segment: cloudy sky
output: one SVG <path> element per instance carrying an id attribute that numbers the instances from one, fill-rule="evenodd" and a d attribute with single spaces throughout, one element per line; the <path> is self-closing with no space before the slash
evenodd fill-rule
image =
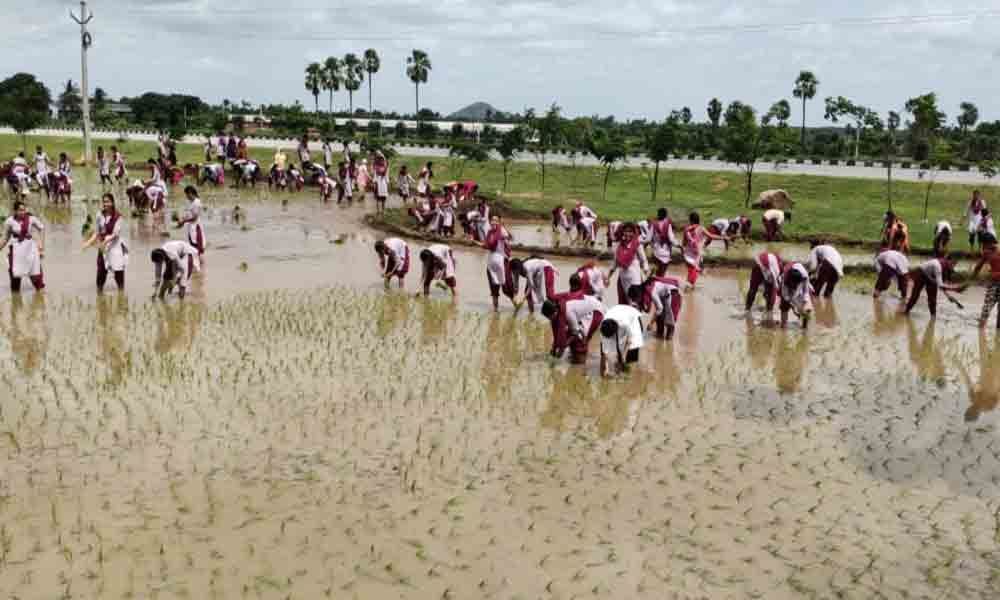
<path id="1" fill-rule="evenodd" d="M 791 98 L 793 82 L 800 69 L 813 69 L 820 81 L 818 97 L 807 110 L 811 121 L 822 120 L 822 97 L 841 94 L 881 112 L 900 108 L 908 97 L 935 90 L 951 122 L 962 100 L 975 101 L 983 119 L 999 119 L 1000 5 L 994 0 L 890 1 L 879 5 L 859 0 L 808 2 L 789 0 L 579 0 L 367 0 L 360 2 L 313 0 L 222 2 L 218 0 L 93 0 L 90 87 L 101 86 L 114 97 L 154 90 L 186 92 L 216 103 L 222 99 L 313 104 L 302 83 L 306 62 L 376 48 L 383 66 L 374 81 L 376 109 L 413 110 L 413 86 L 404 75 L 406 57 L 414 47 L 428 52 L 434 65 L 428 85 L 421 88 L 421 105 L 446 114 L 479 99 L 509 112 L 558 102 L 568 114 L 661 119 L 672 109 L 690 105 L 698 119 L 704 119 L 706 101 L 714 96 L 725 102 L 738 99 L 764 109 L 779 98 Z M 53 90 L 68 78 L 79 79 L 79 35 L 67 12 L 80 4 L 55 0 L 37 0 L 5 15 L 7 26 L 0 42 L 0 77 L 24 70 L 39 75 Z M 367 105 L 367 85 L 355 97 L 355 105 Z M 346 92 L 335 96 L 335 106 L 347 106 Z"/>

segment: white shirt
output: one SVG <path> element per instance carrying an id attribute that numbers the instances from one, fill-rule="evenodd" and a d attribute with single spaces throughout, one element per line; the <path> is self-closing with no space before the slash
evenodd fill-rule
<path id="1" fill-rule="evenodd" d="M 36 171 L 40 174 L 44 174 L 48 172 L 49 156 L 43 152 L 35 155 Z"/>
<path id="2" fill-rule="evenodd" d="M 641 348 L 644 343 L 644 335 L 640 311 L 629 305 L 619 304 L 606 312 L 603 320 L 614 320 L 618 325 L 617 335 L 609 338 L 602 336 L 601 345 L 602 354 L 616 359 L 619 352 L 624 356 L 628 351 Z"/>
<path id="3" fill-rule="evenodd" d="M 722 218 L 713 221 L 712 226 L 716 228 L 720 234 L 724 234 L 727 232 L 729 225 L 729 220 Z"/>
<path id="4" fill-rule="evenodd" d="M 806 266 L 810 272 L 814 272 L 818 270 L 821 261 L 827 262 L 837 272 L 839 276 L 843 277 L 843 259 L 839 252 L 833 247 L 829 245 L 819 245 L 812 249 L 808 258 Z"/>
<path id="5" fill-rule="evenodd" d="M 785 219 L 783 211 L 776 209 L 769 209 L 763 213 L 763 219 L 770 221 L 776 221 L 778 225 L 782 225 Z"/>
<path id="6" fill-rule="evenodd" d="M 565 305 L 565 311 L 568 330 L 571 336 L 584 339 L 589 331 L 592 324 L 595 313 L 603 314 L 605 310 L 604 306 L 596 297 L 587 295 L 580 299 L 567 301 Z"/>
<path id="7" fill-rule="evenodd" d="M 909 270 L 909 262 L 906 256 L 897 251 L 892 250 L 888 250 L 879 254 L 875 260 L 875 266 L 876 272 L 881 272 L 882 268 L 887 267 L 899 274 L 906 274 Z"/>
<path id="8" fill-rule="evenodd" d="M 943 276 L 943 269 L 939 259 L 933 259 L 925 262 L 918 267 L 927 278 L 933 283 L 940 287 L 944 285 Z"/>

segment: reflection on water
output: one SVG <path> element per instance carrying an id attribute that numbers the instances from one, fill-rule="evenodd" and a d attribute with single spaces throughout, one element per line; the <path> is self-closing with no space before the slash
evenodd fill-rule
<path id="1" fill-rule="evenodd" d="M 413 299 L 417 276 L 411 273 L 407 293 L 382 291 L 367 230 L 359 229 L 360 209 L 321 209 L 311 195 L 296 196 L 281 210 L 261 192 L 242 198 L 248 230 L 226 218 L 223 194 L 210 200 L 208 265 L 188 301 L 150 302 L 148 251 L 162 239 L 146 222 L 129 223 L 134 252 L 126 295 L 93 293 L 93 255 L 76 253 L 82 210 L 53 231 L 48 293 L 0 299 L 0 516 L 0 589 L 15 597 L 233 597 L 636 597 L 994 597 L 999 459 L 995 450 L 1000 344 L 959 324 L 905 319 L 892 299 L 837 293 L 836 304 L 817 301 L 815 328 L 783 330 L 741 319 L 739 288 L 747 277 L 716 270 L 685 301 L 675 341 L 648 340 L 634 372 L 608 381 L 597 377 L 597 341 L 584 367 L 547 358 L 548 325 L 536 315 L 489 314 L 482 253 L 459 248 L 460 303 L 453 305 L 439 289 L 431 300 Z M 563 288 L 574 263 L 557 261 Z"/>
<path id="2" fill-rule="evenodd" d="M 995 410 L 1000 398 L 1000 336 L 995 337 L 991 348 L 985 331 L 981 331 L 979 337 L 978 359 L 980 372 L 978 383 L 974 383 L 965 365 L 959 362 L 957 366 L 968 388 L 969 406 L 965 413 L 965 420 L 970 421 L 975 421 L 985 412 Z"/>

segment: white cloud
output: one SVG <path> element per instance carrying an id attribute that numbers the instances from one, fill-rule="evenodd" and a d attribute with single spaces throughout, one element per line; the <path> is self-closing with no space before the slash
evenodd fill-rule
<path id="1" fill-rule="evenodd" d="M 472 101 L 485 100 L 506 111 L 546 105 L 555 99 L 571 114 L 608 114 L 662 118 L 671 109 L 687 105 L 702 119 L 708 98 L 740 99 L 762 108 L 791 95 L 792 82 L 800 69 L 814 69 L 821 82 L 818 98 L 809 104 L 810 121 L 822 119 L 822 97 L 841 94 L 881 111 L 899 108 L 909 96 L 936 89 L 946 111 L 953 115 L 960 100 L 978 102 L 984 119 L 1000 118 L 989 109 L 1000 88 L 991 71 L 1000 54 L 993 32 L 1000 21 L 996 0 L 916 1 L 876 5 L 861 0 L 827 3 L 786 0 L 625 0 L 616 4 L 591 0 L 501 0 L 494 2 L 463 0 L 377 0 L 355 5 L 328 5 L 318 0 L 294 0 L 289 4 L 250 0 L 227 6 L 212 0 L 94 1 L 92 80 L 116 96 L 174 89 L 197 94 L 211 101 L 244 97 L 256 102 L 311 100 L 301 82 L 306 62 L 373 47 L 381 51 L 383 67 L 375 79 L 376 107 L 412 111 L 413 86 L 404 76 L 405 58 L 414 47 L 429 51 L 434 67 L 428 85 L 421 88 L 421 104 L 446 113 Z M 0 41 L 0 75 L 25 70 L 37 72 L 51 87 L 78 74 L 79 43 L 74 24 L 65 15 L 66 1 L 41 0 L 30 10 L 8 14 L 8 33 Z M 367 104 L 367 85 L 361 93 L 355 104 Z M 346 94 L 336 95 L 335 106 L 346 106 Z"/>

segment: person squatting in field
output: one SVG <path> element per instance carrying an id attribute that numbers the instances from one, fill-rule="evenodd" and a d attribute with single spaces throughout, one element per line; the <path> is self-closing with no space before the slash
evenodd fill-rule
<path id="1" fill-rule="evenodd" d="M 640 350 L 644 344 L 644 329 L 640 312 L 636 306 L 641 302 L 642 286 L 634 286 L 628 290 L 629 302 L 617 305 L 606 312 L 600 327 L 601 337 L 601 374 L 608 377 L 614 373 L 627 372 L 631 364 L 638 363 Z"/>
<path id="2" fill-rule="evenodd" d="M 964 291 L 966 287 L 946 283 L 954 271 L 954 263 L 944 258 L 933 258 L 910 270 L 908 276 L 913 283 L 912 291 L 909 296 L 909 300 L 904 310 L 904 314 L 909 314 L 915 306 L 922 292 L 926 289 L 928 309 L 932 318 L 936 317 L 937 297 L 939 289 L 947 297 L 949 291 L 960 293 Z"/>
<path id="3" fill-rule="evenodd" d="M 434 244 L 421 251 L 419 257 L 422 264 L 422 280 L 424 296 L 429 296 L 431 283 L 435 281 L 442 281 L 450 290 L 453 301 L 457 298 L 457 282 L 455 272 L 456 263 L 451 248 L 443 244 Z"/>
<path id="4" fill-rule="evenodd" d="M 200 261 L 198 255 L 198 250 L 186 242 L 179 240 L 173 240 L 164 243 L 160 248 L 154 249 L 151 253 L 151 260 L 154 265 L 154 293 L 156 297 L 162 299 L 177 286 L 179 298 L 185 298 L 193 273 L 200 271 Z"/>
<path id="5" fill-rule="evenodd" d="M 553 357 L 560 358 L 568 347 L 570 351 L 570 362 L 574 364 L 583 364 L 586 360 L 590 341 L 598 330 L 603 319 L 605 308 L 599 299 L 583 292 L 579 275 L 575 274 L 569 280 L 570 291 L 550 297 L 542 305 L 540 313 L 551 322 L 553 341 L 550 353 Z"/>
<path id="6" fill-rule="evenodd" d="M 408 245 L 401 239 L 392 237 L 375 242 L 375 251 L 378 255 L 381 274 L 387 289 L 393 278 L 398 278 L 399 288 L 404 288 L 404 280 L 409 270 L 410 264 L 410 253 Z"/>
<path id="7" fill-rule="evenodd" d="M 556 295 L 555 290 L 555 282 L 559 273 L 550 261 L 536 256 L 532 256 L 524 260 L 515 258 L 510 261 L 510 270 L 513 281 L 513 289 L 516 297 L 519 289 L 519 280 L 522 276 L 525 280 L 525 289 L 524 296 L 528 305 L 529 313 L 533 314 L 536 304 L 540 305 Z"/>
<path id="8" fill-rule="evenodd" d="M 816 294 L 829 298 L 833 295 L 835 287 L 844 274 L 843 258 L 840 254 L 832 245 L 822 244 L 817 240 L 810 241 L 811 249 L 806 265 L 812 278 L 812 284 Z"/>

